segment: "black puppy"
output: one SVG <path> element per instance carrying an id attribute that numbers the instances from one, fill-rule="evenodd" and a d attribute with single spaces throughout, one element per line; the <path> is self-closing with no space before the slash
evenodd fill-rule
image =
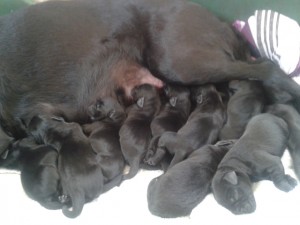
<path id="1" fill-rule="evenodd" d="M 249 122 L 244 133 L 222 160 L 214 177 L 212 183 L 212 188 L 214 196 L 217 202 L 235 214 L 243 214 L 253 212 L 256 208 L 256 204 L 252 189 L 252 182 L 266 179 L 271 180 L 278 189 L 287 192 L 293 189 L 297 184 L 295 179 L 284 173 L 284 168 L 281 161 L 281 158 L 285 149 L 289 135 L 288 127 L 284 120 L 271 114 L 265 113 L 253 117 Z"/>
<path id="2" fill-rule="evenodd" d="M 148 84 L 144 84 L 133 89 L 132 94 L 135 103 L 129 107 L 127 113 L 127 117 L 124 122 L 119 132 L 121 148 L 124 156 L 130 167 L 129 173 L 124 175 L 124 179 L 129 179 L 136 175 L 140 167 L 140 164 L 145 155 L 150 141 L 152 137 L 150 125 L 154 117 L 158 112 L 160 108 L 160 99 L 159 94 L 155 87 Z"/>
<path id="3" fill-rule="evenodd" d="M 190 93 L 189 89 L 186 87 L 175 85 L 166 85 L 164 88 L 164 92 L 167 100 L 162 107 L 159 113 L 152 121 L 150 126 L 153 138 L 151 139 L 147 153 L 152 151 L 157 148 L 158 141 L 160 137 L 164 132 L 169 131 L 177 132 L 184 124 L 187 120 L 191 110 Z M 147 162 L 148 154 L 146 154 L 145 158 L 145 162 Z"/>
<path id="4" fill-rule="evenodd" d="M 220 140 L 229 139 L 238 139 L 242 135 L 249 120 L 254 116 L 262 112 L 263 108 L 265 104 L 264 91 L 263 87 L 260 81 L 232 80 L 234 81 L 229 82 L 229 90 L 233 93 L 230 98 L 227 105 L 227 120 L 225 124 L 220 133 Z"/>
<path id="5" fill-rule="evenodd" d="M 51 123 L 48 123 L 48 119 L 44 120 L 43 116 L 38 116 L 33 118 L 28 127 L 29 130 L 34 129 L 33 135 L 34 134 L 38 137 L 42 136 L 47 142 L 47 144 L 54 146 L 59 153 L 58 160 L 58 172 L 61 179 L 62 195 L 67 197 L 69 201 L 65 203 L 62 209 L 65 216 L 72 218 L 77 217 L 81 212 L 85 203 L 93 200 L 99 196 L 102 193 L 114 186 L 115 181 L 118 185 L 121 180 L 122 176 L 119 177 L 106 184 L 102 171 L 102 168 L 100 163 L 101 159 L 97 153 L 92 147 L 88 137 L 84 134 L 80 125 L 76 123 L 67 123 L 61 118 L 53 117 Z M 58 137 L 66 139 L 63 142 Z M 55 129 L 51 129 L 53 125 Z M 72 206 L 72 210 L 68 209 Z"/>
<path id="6" fill-rule="evenodd" d="M 25 193 L 31 198 L 39 203 L 46 208 L 51 209 L 61 209 L 66 198 L 61 194 L 60 179 L 57 168 L 58 152 L 50 146 L 44 145 L 37 145 L 32 138 L 27 138 L 14 142 L 10 148 L 9 148 L 4 167 L 21 171 L 21 180 Z"/>
<path id="7" fill-rule="evenodd" d="M 122 153 L 119 139 L 119 130 L 125 118 L 125 112 L 118 102 L 110 97 L 110 99 L 106 98 L 98 101 L 96 106 L 90 107 L 93 109 L 90 114 L 93 119 L 101 119 L 101 121 L 96 121 L 90 124 L 83 125 L 83 131 L 89 136 L 89 140 L 93 149 L 97 153 L 97 157 L 99 157 L 99 164 L 101 165 L 105 183 L 109 182 L 122 174 L 125 166 L 125 160 Z"/>
<path id="8" fill-rule="evenodd" d="M 174 156 L 170 164 L 169 168 L 186 158 L 191 152 L 206 144 L 212 144 L 216 142 L 220 131 L 223 126 L 225 119 L 225 109 L 219 92 L 216 90 L 214 85 L 208 84 L 192 89 L 192 102 L 197 105 L 190 115 L 185 125 L 176 132 L 166 132 L 162 134 L 158 142 L 158 148 L 153 151 L 148 153 L 147 163 L 151 165 L 157 165 L 167 152 L 168 152 Z"/>
<path id="9" fill-rule="evenodd" d="M 296 109 L 292 106 L 283 104 L 276 104 L 267 107 L 266 111 L 275 115 L 283 119 L 287 123 L 290 133 L 290 134 L 287 145 L 289 151 L 293 162 L 293 168 L 299 180 L 300 178 L 300 116 Z"/>
<path id="10" fill-rule="evenodd" d="M 187 159 L 175 165 L 164 173 L 164 174 L 152 180 L 149 185 L 147 193 L 148 203 L 148 207 L 152 214 L 166 218 L 171 218 L 175 217 L 188 216 L 191 212 L 210 192 L 211 181 L 219 163 L 223 157 L 236 141 L 229 141 L 221 141 L 214 145 L 206 145 L 192 152 Z"/>

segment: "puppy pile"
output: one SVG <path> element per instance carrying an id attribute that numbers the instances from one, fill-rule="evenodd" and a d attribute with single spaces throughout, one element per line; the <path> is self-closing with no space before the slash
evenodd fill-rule
<path id="1" fill-rule="evenodd" d="M 226 23 L 221 21 L 201 6 L 186 0 L 74 0 L 70 1 L 51 1 L 30 6 L 0 18 L 0 168 L 20 170 L 22 184 L 27 195 L 46 208 L 60 210 L 70 219 L 80 215 L 86 203 L 135 176 L 140 168 L 161 169 L 164 173 L 150 182 L 148 189 L 148 207 L 152 214 L 165 218 L 187 216 L 209 193 L 213 193 L 217 202 L 235 214 L 252 213 L 256 206 L 251 183 L 265 179 L 272 180 L 278 189 L 288 192 L 298 184 L 295 179 L 285 174 L 281 161 L 282 154 L 286 148 L 290 151 L 296 175 L 300 179 L 300 86 L 269 59 L 261 58 L 252 61 L 249 44 Z M 124 173 L 128 164 L 130 172 Z"/>
<path id="2" fill-rule="evenodd" d="M 65 216 L 74 218 L 80 215 L 84 205 L 110 189 L 121 184 L 123 180 L 133 178 L 141 168 L 162 169 L 164 173 L 150 182 L 148 189 L 148 207 L 152 214 L 166 218 L 187 216 L 212 191 L 217 202 L 235 214 L 242 214 L 254 212 L 256 206 L 251 183 L 265 179 L 272 180 L 278 189 L 287 192 L 293 189 L 298 183 L 295 179 L 285 174 L 281 160 L 284 150 L 288 148 L 294 161 L 295 171 L 300 178 L 299 155 L 300 115 L 291 104 L 270 104 L 264 88 L 259 81 L 244 81 L 234 80 L 227 83 L 192 86 L 166 85 L 162 91 L 146 83 L 132 89 L 133 104 L 124 109 L 119 102 L 111 98 L 100 99 L 88 108 L 92 123 L 81 125 L 67 122 L 61 117 L 53 117 L 50 125 L 40 116 L 34 117 L 29 124 L 29 129 L 37 130 L 32 136 L 12 142 L 10 146 L 2 156 L 1 167 L 20 170 L 22 184 L 27 195 L 49 209 L 61 209 Z M 66 135 L 71 135 L 65 128 L 68 126 L 74 137 L 78 137 L 80 150 L 72 148 L 73 143 L 63 142 L 63 146 L 57 142 L 56 130 L 63 124 Z M 40 138 L 48 141 L 42 144 L 34 141 Z M 130 167 L 129 173 L 123 174 L 126 164 Z M 57 128 L 52 130 L 51 125 Z"/>

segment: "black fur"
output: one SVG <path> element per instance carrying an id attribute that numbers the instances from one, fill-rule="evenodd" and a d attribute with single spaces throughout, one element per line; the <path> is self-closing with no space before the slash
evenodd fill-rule
<path id="1" fill-rule="evenodd" d="M 60 178 L 58 172 L 57 163 L 58 157 L 58 153 L 55 149 L 50 146 L 44 145 L 37 145 L 32 138 L 26 138 L 19 141 L 14 142 L 10 148 L 6 159 L 3 166 L 7 168 L 21 171 L 21 182 L 25 192 L 28 196 L 34 200 L 39 202 L 43 207 L 50 209 L 61 209 L 63 205 L 62 198 L 62 194 L 60 184 Z"/>
<path id="2" fill-rule="evenodd" d="M 144 160 L 147 164 L 147 159 L 152 155 L 153 149 L 157 148 L 158 141 L 160 137 L 164 132 L 169 131 L 176 132 L 184 125 L 187 120 L 191 110 L 190 93 L 189 89 L 186 87 L 174 85 L 168 85 L 164 88 L 164 92 L 167 100 L 163 105 L 159 113 L 152 121 L 150 126 L 151 128 L 152 136 L 153 136 L 150 142 L 147 153 Z M 163 170 L 168 166 L 168 162 L 162 163 Z"/>
<path id="3" fill-rule="evenodd" d="M 11 144 L 13 143 L 14 139 L 14 138 L 10 136 L 4 131 L 3 130 L 1 126 L 0 127 L 0 158 L 5 159 L 6 157 L 7 152 L 6 151 Z"/>
<path id="4" fill-rule="evenodd" d="M 109 182 L 114 179 L 122 176 L 125 165 L 125 160 L 122 153 L 120 144 L 119 135 L 119 130 L 125 118 L 125 112 L 118 102 L 113 99 L 103 99 L 100 104 L 95 107 L 96 112 L 95 111 L 91 116 L 94 118 L 101 118 L 101 121 L 96 121 L 90 124 L 83 125 L 83 131 L 89 136 L 89 140 L 93 149 L 97 154 L 99 160 L 99 164 L 101 165 L 105 183 Z M 95 113 L 98 115 L 96 117 Z"/>
<path id="5" fill-rule="evenodd" d="M 184 216 L 188 216 L 191 212 L 210 192 L 211 181 L 219 163 L 228 150 L 232 147 L 234 141 L 227 141 L 227 143 L 218 143 L 215 145 L 206 145 L 196 150 L 185 160 L 175 165 L 164 173 L 164 174 L 152 180 L 149 185 L 147 193 L 148 203 L 148 207 L 152 214 L 166 218 L 171 218 Z"/>
<path id="6" fill-rule="evenodd" d="M 192 102 L 197 105 L 190 115 L 185 125 L 176 132 L 166 132 L 162 134 L 158 142 L 158 147 L 152 152 L 148 153 L 147 163 L 151 165 L 156 165 L 163 157 L 168 152 L 174 156 L 170 164 L 169 168 L 186 158 L 191 152 L 206 144 L 213 144 L 217 141 L 219 133 L 225 121 L 225 109 L 219 92 L 216 90 L 214 85 L 209 84 L 207 85 L 203 85 L 193 89 L 192 96 Z"/>
<path id="7" fill-rule="evenodd" d="M 34 130 L 33 134 L 37 137 L 42 137 L 43 140 L 46 140 L 47 144 L 54 146 L 59 153 L 58 158 L 58 172 L 61 179 L 62 195 L 68 197 L 69 201 L 62 208 L 64 215 L 71 218 L 77 217 L 81 212 L 85 203 L 93 200 L 106 190 L 105 184 L 105 180 L 103 175 L 99 157 L 92 147 L 88 137 L 86 137 L 81 128 L 77 123 L 69 123 L 64 121 L 63 119 L 54 117 L 50 123 L 49 119 L 42 116 L 38 116 L 33 118 L 28 127 L 29 130 Z M 63 138 L 63 142 L 59 140 Z M 72 206 L 72 210 L 68 209 Z"/>
<path id="8" fill-rule="evenodd" d="M 150 141 L 152 137 L 150 125 L 154 117 L 158 112 L 160 108 L 160 99 L 159 94 L 155 87 L 148 84 L 144 84 L 134 88 L 132 95 L 135 103 L 129 107 L 127 113 L 127 117 L 124 122 L 119 132 L 120 137 L 120 141 L 122 152 L 124 156 L 130 167 L 129 173 L 124 175 L 124 179 L 129 179 L 136 175 L 140 167 L 140 163 L 141 163 L 145 155 Z"/>
<path id="9" fill-rule="evenodd" d="M 300 89 L 298 84 L 284 74 L 277 65 L 266 59 L 249 62 L 249 52 L 243 41 L 237 37 L 228 24 L 221 22 L 201 6 L 191 2 L 178 0 L 137 0 L 127 1 L 117 0 L 112 2 L 108 0 L 75 0 L 73 1 L 52 1 L 28 7 L 0 18 L 0 118 L 4 130 L 15 138 L 24 137 L 27 132 L 25 126 L 36 114 L 63 116 L 66 121 L 73 121 L 84 123 L 88 120 L 88 108 L 100 98 L 109 97 L 116 97 L 115 91 L 122 90 L 128 98 L 132 88 L 143 83 L 153 83 L 157 82 L 149 71 L 166 82 L 174 82 L 186 85 L 197 85 L 237 79 L 257 79 L 268 85 L 290 94 L 296 107 L 299 111 Z"/>
<path id="10" fill-rule="evenodd" d="M 271 180 L 278 189 L 287 192 L 293 189 L 297 184 L 295 179 L 284 173 L 284 168 L 281 161 L 281 158 L 286 147 L 289 135 L 288 126 L 282 119 L 271 114 L 265 113 L 253 117 L 249 122 L 244 133 L 241 137 L 229 151 L 221 161 L 212 182 L 212 188 L 214 196 L 217 202 L 235 214 L 243 214 L 255 212 L 256 204 L 252 189 L 252 182 L 266 179 Z"/>
<path id="11" fill-rule="evenodd" d="M 81 178 L 85 178 L 85 169 L 80 176 L 75 166 L 92 164 L 87 158 L 93 158 L 92 149 L 85 136 L 77 133 L 78 129 L 68 123 L 58 123 L 53 117 L 63 117 L 65 121 L 83 124 L 89 122 L 89 107 L 101 99 L 108 97 L 117 98 L 116 92 L 123 93 L 126 100 L 130 100 L 130 93 L 133 88 L 146 82 L 161 87 L 161 83 L 152 74 L 166 82 L 188 85 L 198 85 L 238 79 L 260 79 L 265 86 L 270 86 L 291 96 L 294 106 L 300 111 L 300 86 L 287 76 L 280 68 L 268 59 L 262 59 L 249 63 L 249 52 L 243 41 L 235 35 L 230 25 L 222 22 L 202 7 L 192 2 L 181 0 L 133 0 L 129 1 L 117 0 L 74 0 L 72 1 L 51 1 L 30 6 L 0 18 L 0 120 L 3 131 L 15 139 L 23 138 L 29 134 L 34 136 L 36 142 L 50 145 L 56 149 L 60 149 L 61 176 L 67 178 L 72 175 L 64 172 L 64 167 L 69 167 L 79 177 L 70 181 L 70 190 L 65 187 L 67 192 L 71 191 L 73 184 L 82 185 Z M 75 204 L 75 194 L 80 192 L 72 190 L 73 205 L 76 209 L 73 215 L 77 216 L 84 199 Z M 39 117 L 44 125 L 28 125 Z M 99 184 L 101 190 L 102 177 L 97 173 Z M 277 98 L 277 102 L 287 101 L 283 98 Z"/>
<path id="12" fill-rule="evenodd" d="M 249 120 L 254 116 L 262 112 L 265 104 L 266 103 L 264 91 L 262 84 L 258 81 L 250 81 L 234 80 L 229 83 L 229 88 L 232 93 L 232 95 L 229 99 L 227 106 L 227 120 L 225 124 L 220 133 L 220 139 L 238 139 L 242 135 Z"/>
<path id="13" fill-rule="evenodd" d="M 276 104 L 267 107 L 266 111 L 275 115 L 283 119 L 287 123 L 290 133 L 290 134 L 287 145 L 289 151 L 293 162 L 293 168 L 299 180 L 300 180 L 300 116 L 298 112 L 294 107 L 290 105 L 280 104 Z"/>

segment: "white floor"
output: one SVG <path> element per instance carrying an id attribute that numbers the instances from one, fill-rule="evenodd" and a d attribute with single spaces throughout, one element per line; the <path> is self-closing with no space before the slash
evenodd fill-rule
<path id="1" fill-rule="evenodd" d="M 0 206 L 0 224 L 5 225 L 82 225 L 96 224 L 107 225 L 113 224 L 150 225 L 185 225 L 198 224 L 208 225 L 212 224 L 239 225 L 267 224 L 278 225 L 286 224 L 290 220 L 293 224 L 297 224 L 300 219 L 300 184 L 291 192 L 285 193 L 275 188 L 271 182 L 267 181 L 263 181 L 256 185 L 255 191 L 255 195 L 257 203 L 257 208 L 254 214 L 238 216 L 232 214 L 224 208 L 217 204 L 212 195 L 207 196 L 207 198 L 194 209 L 190 217 L 171 219 L 163 219 L 151 215 L 147 208 L 146 192 L 149 181 L 161 173 L 158 171 L 142 171 L 134 178 L 125 182 L 121 185 L 102 195 L 94 202 L 86 204 L 81 215 L 75 219 L 69 219 L 64 216 L 61 211 L 51 211 L 43 208 L 36 202 L 28 198 L 24 193 L 21 186 L 19 174 L 12 171 L 0 170 L 0 197 L 1 201 Z M 284 154 L 283 160 L 287 173 L 295 177 L 293 172 L 290 167 L 290 159 L 288 154 Z"/>

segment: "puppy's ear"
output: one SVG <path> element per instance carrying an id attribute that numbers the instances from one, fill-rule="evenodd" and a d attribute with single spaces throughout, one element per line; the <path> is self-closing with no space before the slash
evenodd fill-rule
<path id="1" fill-rule="evenodd" d="M 196 97 L 196 100 L 197 104 L 201 104 L 203 101 L 203 96 L 204 95 L 200 94 Z"/>
<path id="2" fill-rule="evenodd" d="M 177 102 L 177 97 L 171 97 L 169 101 L 171 105 L 171 106 L 175 107 Z"/>
<path id="3" fill-rule="evenodd" d="M 238 179 L 237 175 L 235 171 L 231 171 L 227 173 L 226 173 L 223 178 L 228 182 L 233 185 L 237 185 L 238 183 Z"/>
<path id="4" fill-rule="evenodd" d="M 143 108 L 144 103 L 144 99 L 146 98 L 142 97 L 137 100 L 137 104 L 139 108 Z"/>

